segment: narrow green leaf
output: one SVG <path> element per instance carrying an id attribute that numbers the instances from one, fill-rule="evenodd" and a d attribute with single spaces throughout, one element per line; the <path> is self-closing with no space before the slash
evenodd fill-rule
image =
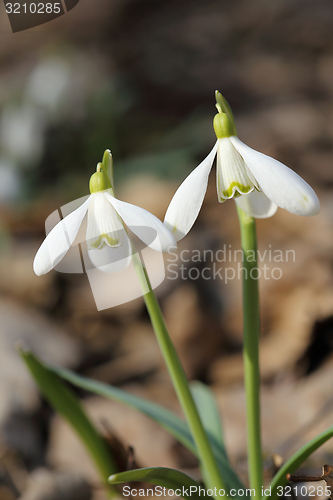
<path id="1" fill-rule="evenodd" d="M 33 377 L 40 390 L 50 404 L 72 427 L 81 439 L 95 463 L 99 471 L 103 481 L 106 483 L 110 474 L 116 472 L 117 468 L 110 451 L 101 436 L 91 422 L 83 409 L 79 401 L 69 388 L 63 384 L 53 370 L 49 369 L 45 364 L 41 362 L 29 351 L 19 347 L 19 352 L 22 358 Z"/>
<path id="2" fill-rule="evenodd" d="M 73 384 L 81 388 L 112 400 L 120 402 L 145 414 L 160 425 L 174 436 L 179 441 L 194 454 L 196 454 L 196 450 L 186 422 L 169 410 L 159 405 L 110 385 L 87 378 L 65 369 L 51 366 L 50 369 L 59 376 Z"/>
<path id="3" fill-rule="evenodd" d="M 215 455 L 219 461 L 221 469 L 222 471 L 221 463 L 228 465 L 228 477 L 226 481 L 230 489 L 231 488 L 243 489 L 243 485 L 231 465 L 227 453 L 225 445 L 219 412 L 216 403 L 214 395 L 208 386 L 200 382 L 196 381 L 191 383 L 191 390 L 206 432 L 212 446 Z"/>
<path id="4" fill-rule="evenodd" d="M 285 486 L 287 482 L 286 476 L 289 472 L 291 474 L 297 470 L 311 454 L 331 438 L 333 437 L 333 425 L 330 428 L 323 432 L 307 443 L 302 447 L 286 462 L 284 464 L 275 475 L 272 480 L 270 484 L 271 490 L 271 495 L 262 497 L 265 500 L 273 500 L 277 498 L 277 488 L 280 486 Z"/>
<path id="5" fill-rule="evenodd" d="M 213 440 L 213 444 L 219 447 L 221 453 L 227 457 L 220 417 L 213 392 L 211 390 L 208 386 L 200 382 L 196 381 L 191 383 L 191 391 L 193 396 L 205 429 L 206 431 Z"/>
<path id="6" fill-rule="evenodd" d="M 120 389 L 76 374 L 66 369 L 55 367 L 50 367 L 56 374 L 73 384 L 86 390 L 107 398 L 120 402 L 141 412 L 148 416 L 171 434 L 197 457 L 197 452 L 189 429 L 186 422 L 170 411 L 157 404 L 131 394 Z M 232 488 L 240 489 L 245 488 L 228 461 L 226 457 L 225 453 L 221 452 L 221 448 L 214 436 L 208 436 L 213 446 L 213 452 L 218 462 L 221 473 L 225 479 L 228 490 Z"/>
<path id="7" fill-rule="evenodd" d="M 135 481 L 140 482 L 146 482 L 164 487 L 173 490 L 180 490 L 181 494 L 176 496 L 188 497 L 184 491 L 185 490 L 193 498 L 198 498 L 200 485 L 194 480 L 187 475 L 177 470 L 168 468 L 157 467 L 153 468 L 145 468 L 133 470 L 115 474 L 109 477 L 109 482 L 112 484 L 118 484 Z"/>

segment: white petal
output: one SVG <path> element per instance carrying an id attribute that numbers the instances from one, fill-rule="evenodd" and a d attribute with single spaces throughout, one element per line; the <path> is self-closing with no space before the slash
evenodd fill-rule
<path id="1" fill-rule="evenodd" d="M 276 213 L 278 207 L 263 193 L 256 190 L 251 193 L 240 196 L 235 199 L 236 204 L 244 211 L 251 216 L 257 218 L 268 218 L 272 216 Z"/>
<path id="2" fill-rule="evenodd" d="M 248 167 L 258 182 L 261 190 L 265 193 L 267 197 L 279 207 L 287 209 L 288 211 L 297 215 L 304 215 L 308 216 L 317 214 L 320 208 L 319 201 L 313 189 L 299 176 L 292 170 L 280 162 L 268 156 L 254 150 L 247 146 L 236 137 L 232 137 L 231 140 L 235 147 L 243 157 Z"/>
<path id="3" fill-rule="evenodd" d="M 88 252 L 89 258 L 94 267 L 105 273 L 114 273 L 122 271 L 130 265 L 132 258 L 132 246 L 124 228 L 123 229 L 121 234 L 119 234 L 121 243 L 118 247 L 111 247 L 107 245 L 99 249 L 88 248 Z"/>
<path id="4" fill-rule="evenodd" d="M 55 267 L 65 255 L 74 241 L 77 235 L 84 217 L 88 209 L 91 199 L 90 201 L 90 195 L 87 200 L 78 208 L 68 215 L 55 226 L 46 237 L 35 257 L 33 265 L 34 271 L 38 276 L 45 274 Z"/>
<path id="5" fill-rule="evenodd" d="M 206 158 L 191 173 L 183 182 L 177 190 L 170 203 L 165 216 L 164 223 L 172 233 L 177 241 L 181 240 L 190 230 L 198 216 L 200 210 L 206 193 L 209 176 L 218 145 L 217 141 L 212 150 Z"/>
<path id="6" fill-rule="evenodd" d="M 232 143 L 229 137 L 218 140 L 217 161 L 217 191 L 219 202 L 222 202 L 235 196 L 235 194 L 243 194 L 253 192 L 256 182 L 246 165 L 242 157 Z"/>
<path id="7" fill-rule="evenodd" d="M 101 249 L 106 245 L 110 247 L 118 247 L 121 243 L 121 239 L 125 230 L 123 225 L 117 213 L 113 207 L 109 202 L 105 195 L 106 191 L 98 192 L 91 195 L 91 203 L 89 207 L 88 214 L 87 233 L 86 238 L 89 249 Z"/>
<path id="8" fill-rule="evenodd" d="M 176 241 L 171 233 L 159 219 L 147 211 L 139 207 L 119 200 L 108 193 L 104 192 L 106 197 L 132 232 L 138 236 L 145 244 L 154 250 L 161 251 L 169 251 L 169 249 L 176 246 Z"/>

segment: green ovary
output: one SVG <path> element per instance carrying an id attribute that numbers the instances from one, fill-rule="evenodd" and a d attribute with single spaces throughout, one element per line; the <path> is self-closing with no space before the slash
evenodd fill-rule
<path id="1" fill-rule="evenodd" d="M 222 195 L 224 198 L 228 198 L 242 194 L 246 194 L 251 191 L 252 187 L 250 186 L 245 186 L 241 184 L 238 182 L 232 182 L 227 190 L 222 191 Z M 238 192 L 236 191 L 233 195 L 234 188 L 238 188 Z"/>
<path id="2" fill-rule="evenodd" d="M 116 247 L 120 245 L 119 239 L 116 239 L 112 238 L 107 234 L 102 234 L 93 242 L 95 243 L 91 243 L 91 247 L 95 249 L 99 249 L 103 248 L 106 244 L 111 247 Z"/>

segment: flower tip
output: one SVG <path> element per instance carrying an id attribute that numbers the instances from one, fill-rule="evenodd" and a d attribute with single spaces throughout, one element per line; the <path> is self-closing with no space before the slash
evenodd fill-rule
<path id="1" fill-rule="evenodd" d="M 307 216 L 314 216 L 319 214 L 320 212 L 320 203 L 318 198 L 316 194 L 314 192 L 311 201 L 307 196 L 304 200 L 305 204 L 308 205 L 308 208 L 305 214 Z"/>
<path id="2" fill-rule="evenodd" d="M 33 264 L 33 268 L 34 272 L 37 276 L 41 276 L 45 274 L 46 274 L 47 271 L 44 270 L 43 267 L 37 258 L 35 258 Z"/>
<path id="3" fill-rule="evenodd" d="M 308 217 L 318 215 L 320 211 L 320 203 L 318 198 L 314 190 L 304 181 L 305 189 L 299 195 L 297 198 L 297 204 L 295 210 L 289 209 L 290 212 L 295 214 Z M 288 207 L 284 207 L 288 209 Z"/>
<path id="4" fill-rule="evenodd" d="M 111 151 L 108 149 L 106 149 L 103 156 L 102 163 L 102 169 L 108 178 L 110 182 L 110 185 L 113 189 L 113 159 Z"/>
<path id="5" fill-rule="evenodd" d="M 112 154 L 110 150 L 108 149 L 106 149 L 104 153 L 102 163 L 105 164 L 103 163 L 111 161 L 112 157 Z"/>
<path id="6" fill-rule="evenodd" d="M 216 103 L 222 107 L 223 112 L 226 112 L 225 106 L 226 104 L 226 100 L 220 91 L 216 90 L 215 93 L 215 95 Z"/>

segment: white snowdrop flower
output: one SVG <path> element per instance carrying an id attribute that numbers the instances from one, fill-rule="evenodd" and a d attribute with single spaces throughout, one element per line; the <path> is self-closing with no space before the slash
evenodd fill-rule
<path id="1" fill-rule="evenodd" d="M 197 218 L 204 199 L 207 188 L 208 180 L 215 156 L 217 157 L 217 189 L 218 201 L 221 203 L 229 199 L 234 198 L 238 206 L 252 217 L 259 218 L 265 218 L 273 216 L 279 206 L 296 215 L 310 216 L 318 214 L 320 206 L 319 201 L 314 191 L 299 175 L 282 163 L 266 155 L 254 150 L 245 144 L 237 137 L 230 108 L 226 108 L 227 113 L 223 112 L 218 103 L 219 112 L 214 119 L 214 125 L 217 141 L 209 154 L 202 162 L 183 182 L 176 192 L 167 210 L 164 222 L 178 241 L 188 233 Z"/>
<path id="2" fill-rule="evenodd" d="M 94 266 L 105 272 L 111 272 L 118 271 L 128 266 L 131 261 L 132 253 L 132 245 L 126 230 L 126 226 L 148 246 L 154 250 L 164 252 L 177 245 L 174 237 L 162 222 L 148 211 L 136 206 L 119 200 L 114 196 L 109 176 L 103 171 L 103 164 L 99 163 L 96 171 L 90 179 L 90 195 L 87 200 L 58 223 L 49 233 L 36 254 L 33 265 L 34 271 L 37 275 L 42 275 L 47 273 L 55 267 L 64 257 L 75 240 L 85 217 L 87 214 L 87 224 L 86 237 L 89 258 Z"/>

